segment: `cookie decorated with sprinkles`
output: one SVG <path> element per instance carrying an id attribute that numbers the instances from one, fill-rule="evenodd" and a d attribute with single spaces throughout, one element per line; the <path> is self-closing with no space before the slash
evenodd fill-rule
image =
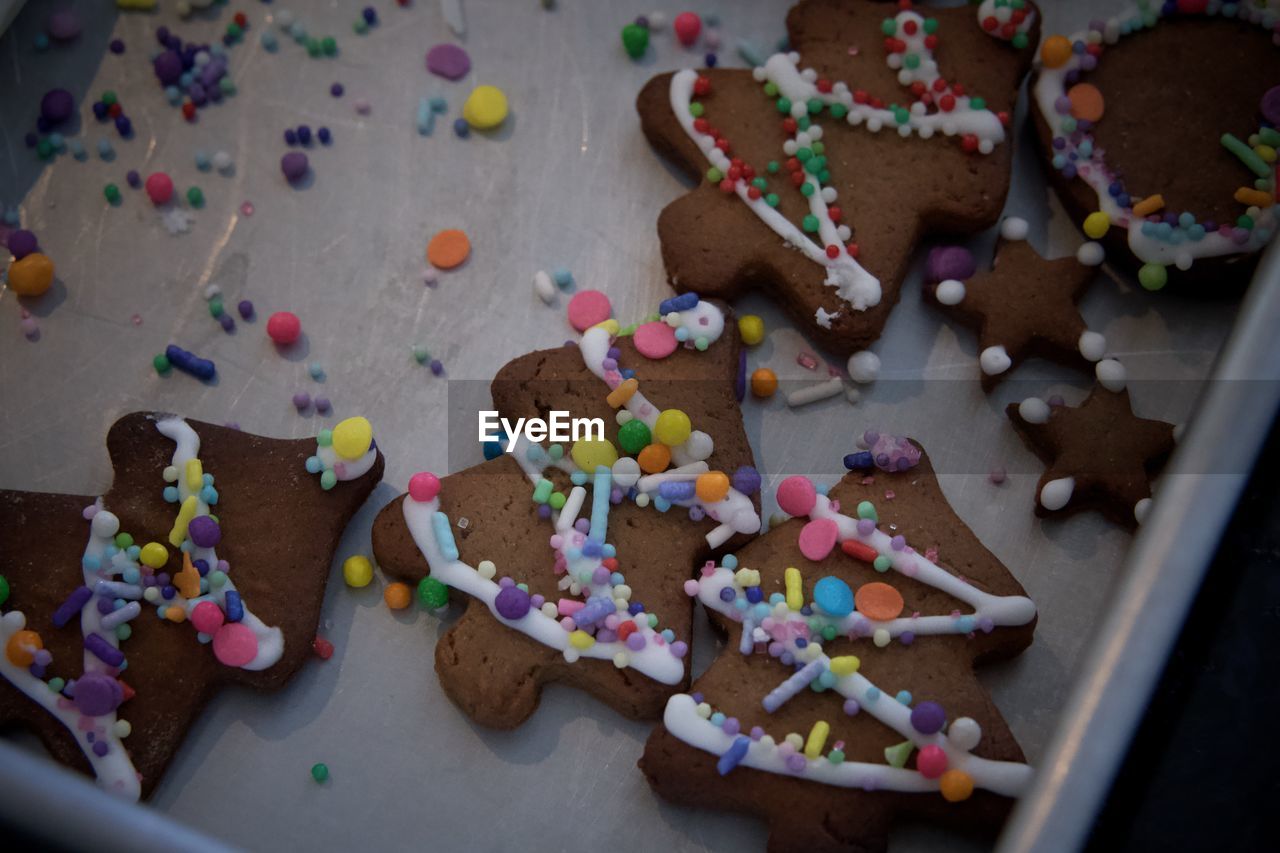
<path id="1" fill-rule="evenodd" d="M 658 719 L 670 694 L 687 687 L 692 604 L 680 587 L 698 561 L 759 531 L 759 474 L 754 469 L 735 394 L 743 364 L 737 330 L 718 305 L 686 293 L 661 304 L 658 314 L 623 330 L 611 319 L 586 328 L 579 342 L 519 357 L 502 368 L 491 386 L 494 409 L 509 420 L 546 417 L 554 411 L 601 422 L 603 434 L 571 438 L 504 436 L 485 446 L 490 460 L 447 477 L 422 472 L 376 518 L 373 533 L 373 552 L 387 575 L 415 584 L 420 601 L 434 610 L 456 599 L 466 609 L 436 646 L 435 663 L 441 686 L 454 703 L 476 723 L 503 730 L 518 727 L 535 711 L 544 685 L 557 682 L 581 689 L 631 718 Z"/>
<path id="2" fill-rule="evenodd" d="M 1033 775 L 1000 712 L 975 676 L 976 663 L 1015 656 L 1031 643 L 1037 609 L 1007 569 L 972 535 L 944 498 L 926 454 L 912 441 L 911 451 L 892 473 L 850 473 L 828 492 L 804 477 L 789 477 L 778 486 L 778 504 L 793 517 L 729 556 L 707 562 L 685 591 L 707 608 L 715 627 L 727 636 L 721 652 L 688 693 L 674 695 L 646 746 L 639 766 L 658 795 L 681 806 L 744 812 L 767 823 L 770 851 L 884 850 L 891 824 L 921 821 L 992 836 Z"/>
<path id="3" fill-rule="evenodd" d="M 805 0 L 786 17 L 791 51 L 774 54 L 752 71 L 720 69 L 684 70 L 650 79 L 636 100 L 643 131 L 652 145 L 698 185 L 659 214 L 658 229 L 668 279 L 676 290 L 732 299 L 756 287 L 776 296 L 806 334 L 827 350 L 846 357 L 877 339 L 897 298 L 914 249 L 929 234 L 969 234 L 995 223 L 1008 188 L 1012 146 L 1008 127 L 1018 87 L 1031 62 L 1040 19 L 1032 3 L 1021 0 L 988 0 L 973 8 L 925 8 L 850 0 Z"/>
<path id="4" fill-rule="evenodd" d="M 1052 182 L 1068 213 L 1090 240 L 1101 243 L 1109 265 L 1133 275 L 1150 291 L 1173 284 L 1204 295 L 1236 294 L 1252 275 L 1258 253 L 1275 234 L 1276 153 L 1280 141 L 1280 12 L 1264 0 L 1167 0 L 1137 0 L 1112 17 L 1090 21 L 1075 34 L 1048 34 L 1039 50 L 1030 106 Z"/>
<path id="5" fill-rule="evenodd" d="M 117 420 L 106 437 L 115 480 L 101 497 L 0 490 L 0 725 L 25 727 L 37 735 L 57 760 L 95 776 L 99 785 L 129 800 L 149 796 L 205 703 L 227 684 L 272 690 L 286 684 L 312 654 L 330 564 L 343 529 L 380 480 L 385 462 L 365 418 L 351 418 L 316 439 L 276 440 L 174 416 L 134 413 Z"/>

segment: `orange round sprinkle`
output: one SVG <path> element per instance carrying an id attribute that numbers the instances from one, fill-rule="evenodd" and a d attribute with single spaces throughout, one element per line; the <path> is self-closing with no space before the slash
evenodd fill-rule
<path id="1" fill-rule="evenodd" d="M 1041 49 L 1041 61 L 1046 68 L 1055 69 L 1061 67 L 1072 57 L 1072 42 L 1063 35 L 1053 35 L 1046 39 Z"/>
<path id="2" fill-rule="evenodd" d="M 468 237 L 461 229 L 446 229 L 435 234 L 431 239 L 427 248 L 427 261 L 439 269 L 451 269 L 459 266 L 466 261 L 470 253 L 471 245 Z"/>
<path id="3" fill-rule="evenodd" d="M 405 609 L 410 605 L 412 597 L 410 588 L 407 584 L 399 582 L 395 582 L 388 585 L 384 590 L 384 600 L 390 609 L 397 610 Z"/>
<path id="4" fill-rule="evenodd" d="M 712 471 L 698 475 L 695 484 L 696 496 L 705 503 L 715 503 L 721 501 L 728 495 L 730 487 L 730 481 L 727 475 L 719 471 Z"/>
<path id="5" fill-rule="evenodd" d="M 860 586 L 855 595 L 855 606 L 862 615 L 871 620 L 879 622 L 891 620 L 899 616 L 904 607 L 903 597 L 893 586 L 882 582 L 871 582 Z"/>
<path id="6" fill-rule="evenodd" d="M 15 632 L 6 643 L 5 653 L 8 661 L 15 666 L 24 668 L 30 666 L 34 661 L 34 652 L 43 648 L 42 638 L 35 632 L 28 630 L 21 630 Z"/>
<path id="7" fill-rule="evenodd" d="M 960 769 L 949 769 L 939 779 L 941 795 L 949 802 L 958 802 L 966 800 L 972 795 L 974 788 L 974 781 L 970 775 Z"/>
<path id="8" fill-rule="evenodd" d="M 671 459 L 670 449 L 666 446 L 659 443 L 653 443 L 641 450 L 637 457 L 638 464 L 643 472 L 649 474 L 661 473 L 666 470 L 670 463 Z"/>
<path id="9" fill-rule="evenodd" d="M 1096 122 L 1103 117 L 1105 103 L 1101 91 L 1094 85 L 1087 83 L 1078 83 L 1066 92 L 1071 105 L 1070 112 L 1074 118 Z"/>
<path id="10" fill-rule="evenodd" d="M 770 368 L 759 368 L 752 373 L 751 380 L 751 386 L 752 394 L 759 398 L 769 398 L 777 392 L 778 380 L 776 375 Z"/>

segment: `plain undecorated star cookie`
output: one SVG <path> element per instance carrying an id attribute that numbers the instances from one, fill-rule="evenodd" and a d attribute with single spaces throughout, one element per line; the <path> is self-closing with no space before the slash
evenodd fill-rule
<path id="1" fill-rule="evenodd" d="M 708 563 L 686 591 L 707 606 L 714 625 L 726 633 L 725 647 L 689 693 L 673 696 L 639 763 L 654 791 L 674 804 L 744 812 L 768 823 L 769 851 L 883 851 L 891 823 L 914 819 L 992 835 L 1033 775 L 1005 722 L 973 671 L 979 663 L 1018 655 L 1031 641 L 1037 610 L 1007 570 L 973 535 L 945 501 L 927 456 L 920 455 L 917 467 L 868 477 L 852 472 L 825 495 L 803 476 L 785 479 L 777 492 L 781 508 L 795 517 L 717 563 Z"/>
<path id="2" fill-rule="evenodd" d="M 516 728 L 535 711 L 544 684 L 562 683 L 584 690 L 627 716 L 657 719 L 669 694 L 687 686 L 692 606 L 680 587 L 700 557 L 759 530 L 758 484 L 734 391 L 740 363 L 737 330 L 717 306 L 687 294 L 663 303 L 660 315 L 616 338 L 617 324 L 587 328 L 579 345 L 531 353 L 506 364 L 492 383 L 493 407 L 507 419 L 545 417 L 553 410 L 604 422 L 604 439 L 537 444 L 520 437 L 510 452 L 450 476 L 414 475 L 407 494 L 389 503 L 374 522 L 373 553 L 387 574 L 418 584 L 419 598 L 430 607 L 443 606 L 452 590 L 466 597 L 466 610 L 436 646 L 436 670 L 445 693 L 474 721 L 495 728 Z"/>
<path id="3" fill-rule="evenodd" d="M 1008 187 L 1011 153 L 1007 124 L 1038 33 L 1038 17 L 1031 3 L 921 10 L 859 0 L 808 0 L 791 9 L 786 21 L 792 52 L 775 54 L 754 71 L 714 69 L 660 75 L 647 83 L 636 101 L 644 133 L 654 147 L 699 185 L 661 211 L 658 229 L 667 276 L 675 289 L 732 299 L 755 287 L 774 295 L 814 341 L 843 357 L 864 348 L 878 337 L 897 298 L 914 249 L 927 234 L 977 232 L 996 222 Z"/>
<path id="4" fill-rule="evenodd" d="M 134 413 L 115 421 L 106 438 L 114 475 L 111 487 L 101 498 L 0 490 L 0 606 L 0 725 L 30 728 L 59 761 L 96 776 L 100 785 L 130 799 L 149 795 L 206 701 L 228 684 L 271 690 L 287 683 L 311 654 L 332 557 L 344 528 L 381 478 L 384 460 L 363 417 L 350 419 L 317 439 L 276 440 L 174 416 Z"/>

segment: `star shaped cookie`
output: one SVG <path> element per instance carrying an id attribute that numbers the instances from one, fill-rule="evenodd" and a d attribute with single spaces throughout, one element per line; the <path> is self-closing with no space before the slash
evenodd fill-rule
<path id="1" fill-rule="evenodd" d="M 951 280 L 925 284 L 925 297 L 951 316 L 978 330 L 981 381 L 984 391 L 990 392 L 1009 372 L 1028 357 L 1041 357 L 1089 370 L 1106 355 L 1106 337 L 1088 329 L 1076 305 L 1097 273 L 1073 257 L 1051 260 L 1043 259 L 1025 239 L 1004 240 L 998 245 L 992 268 L 965 281 Z"/>
<path id="2" fill-rule="evenodd" d="M 1047 466 L 1037 485 L 1036 515 L 1043 517 L 1060 516 L 1094 508 L 1116 523 L 1131 528 L 1140 524 L 1151 504 L 1151 481 L 1175 447 L 1175 427 L 1169 423 L 1134 416 L 1127 389 L 1111 390 L 1099 384 L 1079 407 L 1049 404 L 1038 398 L 1028 398 L 1005 409 L 1016 431 Z"/>

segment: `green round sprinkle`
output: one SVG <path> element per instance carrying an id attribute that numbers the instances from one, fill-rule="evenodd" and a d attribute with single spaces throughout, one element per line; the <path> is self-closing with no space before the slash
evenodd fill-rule
<path id="1" fill-rule="evenodd" d="M 832 103 L 829 109 L 832 116 L 837 119 L 842 119 L 847 115 L 848 111 L 847 107 L 843 104 L 839 103 Z"/>
<path id="2" fill-rule="evenodd" d="M 658 617 L 653 613 L 648 613 L 647 617 L 650 627 L 656 629 L 659 623 Z"/>
<path id="3" fill-rule="evenodd" d="M 1250 216 L 1246 214 L 1239 216 L 1236 222 L 1238 227 L 1246 229 L 1252 229 L 1254 226 L 1254 219 Z"/>
<path id="4" fill-rule="evenodd" d="M 114 537 L 114 543 L 116 547 L 122 550 L 129 548 L 134 544 L 134 539 L 129 533 L 121 532 Z"/>
<path id="5" fill-rule="evenodd" d="M 215 297 L 209 301 L 209 308 L 211 316 L 216 319 L 223 315 L 224 311 L 224 305 L 222 299 L 219 297 Z"/>
<path id="6" fill-rule="evenodd" d="M 877 572 L 884 573 L 888 571 L 891 567 L 891 562 L 889 558 L 883 555 L 878 555 L 873 562 L 873 567 Z"/>
<path id="7" fill-rule="evenodd" d="M 633 59 L 639 59 L 645 52 L 649 43 L 649 33 L 647 28 L 633 23 L 623 27 L 621 31 L 621 40 L 627 54 Z"/>
<path id="8" fill-rule="evenodd" d="M 807 198 L 812 196 L 815 191 L 814 186 L 809 181 L 800 186 L 800 192 Z"/>
<path id="9" fill-rule="evenodd" d="M 49 690 L 54 693 L 61 693 L 64 688 L 66 683 L 64 678 L 59 677 L 49 678 L 48 685 Z"/>
<path id="10" fill-rule="evenodd" d="M 830 183 L 831 176 L 829 170 L 823 169 L 817 176 L 820 182 L 825 185 Z"/>
<path id="11" fill-rule="evenodd" d="M 203 191 L 198 187 L 194 186 L 189 188 L 186 194 L 187 202 L 193 207 L 198 208 L 203 206 L 204 200 Z"/>
<path id="12" fill-rule="evenodd" d="M 818 231 L 819 225 L 819 221 L 815 215 L 810 214 L 805 216 L 802 222 L 802 228 L 807 233 L 814 233 Z"/>
<path id="13" fill-rule="evenodd" d="M 547 449 L 548 455 L 552 460 L 560 460 L 564 454 L 564 448 L 562 444 L 557 443 L 553 444 Z"/>
<path id="14" fill-rule="evenodd" d="M 709 346 L 709 340 L 705 337 L 698 337 L 694 342 L 695 349 L 699 351 L 706 351 Z"/>
<path id="15" fill-rule="evenodd" d="M 367 23 L 362 19 L 357 19 L 353 24 L 353 31 L 358 35 L 363 35 L 367 33 L 368 29 Z"/>
<path id="16" fill-rule="evenodd" d="M 236 92 L 236 87 L 230 76 L 225 76 L 219 81 L 219 86 L 224 95 L 234 95 Z"/>
<path id="17" fill-rule="evenodd" d="M 1150 291 L 1158 291 L 1167 284 L 1168 274 L 1166 267 L 1156 263 L 1146 263 L 1140 269 L 1138 275 L 1139 281 L 1142 287 Z"/>
<path id="18" fill-rule="evenodd" d="M 822 154 L 825 152 L 825 148 L 824 144 L 820 141 L 815 141 L 810 146 L 812 151 L 816 154 Z"/>
<path id="19" fill-rule="evenodd" d="M 767 183 L 765 179 L 761 177 L 758 177 L 752 180 L 752 186 L 763 191 L 763 190 L 767 188 Z"/>
<path id="20" fill-rule="evenodd" d="M 306 48 L 309 56 L 314 58 L 320 56 L 321 52 L 321 45 L 319 40 L 313 37 L 306 39 Z"/>
<path id="21" fill-rule="evenodd" d="M 903 63 L 906 68 L 913 70 L 918 68 L 920 64 L 920 57 L 916 54 L 906 54 L 903 60 Z"/>
<path id="22" fill-rule="evenodd" d="M 775 83 L 769 81 L 764 86 L 764 91 L 767 96 L 772 98 L 777 96 L 779 91 Z"/>
<path id="23" fill-rule="evenodd" d="M 6 578 L 2 575 L 0 575 L 0 607 L 10 598 L 10 585 Z"/>
<path id="24" fill-rule="evenodd" d="M 837 634 L 836 629 L 834 625 L 829 624 L 821 629 L 821 633 L 825 640 L 834 640 Z"/>
<path id="25" fill-rule="evenodd" d="M 894 36 L 897 30 L 897 24 L 895 20 L 891 18 L 887 18 L 882 21 L 881 28 L 882 34 L 886 36 Z"/>
<path id="26" fill-rule="evenodd" d="M 562 492 L 554 492 L 549 498 L 548 503 L 554 511 L 562 509 L 566 502 L 567 498 Z"/>
<path id="27" fill-rule="evenodd" d="M 776 102 L 776 107 L 778 112 L 784 114 L 789 114 L 791 110 L 791 101 L 785 97 L 779 97 Z"/>
<path id="28" fill-rule="evenodd" d="M 243 32 L 240 26 L 234 22 L 229 23 L 226 29 L 226 34 L 233 39 L 239 38 Z"/>
<path id="29" fill-rule="evenodd" d="M 779 196 L 774 193 L 770 193 L 765 196 L 766 203 L 771 207 L 777 207 L 780 201 Z"/>
<path id="30" fill-rule="evenodd" d="M 157 373 L 164 374 L 168 372 L 171 368 L 170 361 L 164 353 L 154 356 L 152 364 Z"/>
<path id="31" fill-rule="evenodd" d="M 766 166 L 766 170 L 771 174 L 777 174 L 780 168 L 780 164 L 775 160 L 770 160 Z"/>
<path id="32" fill-rule="evenodd" d="M 1011 40 L 1011 43 L 1015 48 L 1020 50 L 1025 48 L 1028 44 L 1028 38 L 1026 34 L 1020 32 L 1015 34 Z"/>
<path id="33" fill-rule="evenodd" d="M 223 571 L 213 570 L 208 576 L 209 583 L 211 588 L 216 589 L 222 587 L 227 581 L 227 576 Z"/>
<path id="34" fill-rule="evenodd" d="M 900 125 L 907 124 L 910 117 L 909 109 L 896 105 L 890 107 L 893 113 L 896 123 Z"/>
<path id="35" fill-rule="evenodd" d="M 813 152 L 811 148 L 806 147 L 804 148 L 799 148 L 794 155 L 800 163 L 805 163 L 813 156 Z"/>
<path id="36" fill-rule="evenodd" d="M 823 100 L 815 97 L 808 100 L 806 104 L 808 110 L 810 114 L 816 114 L 820 112 L 824 106 Z"/>
<path id="37" fill-rule="evenodd" d="M 53 144 L 48 139 L 40 139 L 37 145 L 36 150 L 39 157 L 43 160 L 47 160 L 51 158 L 54 152 Z"/>
<path id="38" fill-rule="evenodd" d="M 621 426 L 618 432 L 618 442 L 624 452 L 630 455 L 637 454 L 652 442 L 652 435 L 648 426 L 638 418 L 634 418 Z"/>
<path id="39" fill-rule="evenodd" d="M 878 518 L 874 504 L 872 502 L 863 500 L 856 507 L 857 514 L 860 519 L 869 519 L 876 522 Z"/>
<path id="40" fill-rule="evenodd" d="M 323 783 L 329 779 L 329 770 L 326 764 L 322 763 L 317 763 L 311 767 L 310 771 L 312 778 L 318 783 Z"/>
<path id="41" fill-rule="evenodd" d="M 976 110 L 982 110 L 986 108 L 985 99 L 980 97 L 971 97 L 969 102 L 971 107 Z"/>
<path id="42" fill-rule="evenodd" d="M 335 56 L 337 52 L 337 44 L 335 38 L 331 37 L 324 37 L 321 43 L 322 50 L 326 56 Z"/>
<path id="43" fill-rule="evenodd" d="M 102 103 L 108 106 L 114 105 L 118 99 L 116 93 L 112 90 L 105 90 L 102 94 L 100 99 Z"/>
<path id="44" fill-rule="evenodd" d="M 321 476 L 321 485 L 323 490 L 327 491 L 332 489 L 337 484 L 337 477 L 334 471 L 331 469 L 323 472 Z"/>
<path id="45" fill-rule="evenodd" d="M 116 626 L 115 633 L 119 641 L 127 641 L 132 635 L 132 627 L 126 623 Z"/>
<path id="46" fill-rule="evenodd" d="M 927 35 L 931 35 L 937 32 L 939 24 L 936 18 L 926 18 L 923 23 L 923 27 L 924 31 Z"/>
<path id="47" fill-rule="evenodd" d="M 104 196 L 109 203 L 114 205 L 119 202 L 121 198 L 121 194 L 118 186 L 113 183 L 108 183 L 104 188 Z"/>
<path id="48" fill-rule="evenodd" d="M 429 359 L 430 355 L 429 351 L 423 346 L 418 345 L 413 347 L 412 351 L 413 357 L 419 364 L 423 364 Z"/>
<path id="49" fill-rule="evenodd" d="M 689 113 L 696 118 L 701 117 L 704 113 L 704 108 L 702 104 L 698 102 L 691 102 L 689 106 Z"/>
<path id="50" fill-rule="evenodd" d="M 321 447 L 326 447 L 332 445 L 332 429 L 321 429 L 317 436 L 317 444 Z"/>
<path id="51" fill-rule="evenodd" d="M 419 582 L 417 589 L 417 596 L 422 605 L 431 609 L 438 609 L 447 605 L 448 597 L 447 586 L 435 578 L 427 576 Z"/>
<path id="52" fill-rule="evenodd" d="M 798 129 L 803 130 L 808 130 L 811 125 L 811 120 L 807 114 L 798 118 L 797 123 Z"/>
<path id="53" fill-rule="evenodd" d="M 839 764 L 843 762 L 845 758 L 845 754 L 842 750 L 834 749 L 827 756 L 828 760 L 833 764 Z"/>

